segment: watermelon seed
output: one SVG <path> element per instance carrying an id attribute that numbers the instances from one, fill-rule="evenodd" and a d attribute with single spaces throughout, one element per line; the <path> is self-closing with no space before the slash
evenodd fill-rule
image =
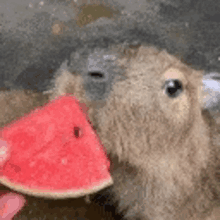
<path id="1" fill-rule="evenodd" d="M 66 165 L 68 161 L 67 162 L 67 158 L 66 160 L 65 158 L 61 160 L 62 164 L 65 165 Z"/>
<path id="2" fill-rule="evenodd" d="M 81 129 L 78 127 L 74 127 L 74 136 L 77 138 L 81 137 L 82 135 Z"/>

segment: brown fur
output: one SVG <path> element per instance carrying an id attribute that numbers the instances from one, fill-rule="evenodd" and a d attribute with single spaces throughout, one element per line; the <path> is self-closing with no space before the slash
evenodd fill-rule
<path id="1" fill-rule="evenodd" d="M 0 107 L 1 105 L 0 112 L 0 127 L 2 127 L 8 123 L 21 117 L 28 113 L 35 108 L 39 106 L 41 106 L 48 102 L 48 96 L 41 93 L 34 92 L 27 90 L 20 91 L 14 90 L 16 91 L 8 91 L 0 92 Z"/>
<path id="2" fill-rule="evenodd" d="M 217 214 L 212 211 L 220 197 L 219 145 L 217 146 L 219 138 L 219 131 L 214 120 L 210 117 L 208 112 L 202 110 L 202 97 L 205 95 L 201 92 L 202 72 L 193 70 L 183 64 L 165 51 L 160 51 L 152 47 L 141 47 L 133 52 L 129 50 L 121 52 L 121 58 L 118 62 L 125 70 L 126 80 L 116 80 L 110 95 L 107 101 L 92 102 L 86 98 L 80 75 L 68 72 L 65 68 L 61 69 L 54 82 L 55 86 L 48 93 L 50 100 L 64 93 L 72 93 L 89 108 L 89 117 L 95 127 L 100 138 L 112 158 L 112 174 L 115 182 L 114 191 L 116 199 L 119 203 L 120 211 L 124 212 L 127 219 L 180 220 L 218 220 Z M 173 77 L 179 79 L 183 84 L 183 93 L 175 99 L 171 99 L 164 93 L 163 88 L 165 80 Z M 6 116 L 8 111 L 3 111 Z M 19 107 L 14 104 L 14 108 Z"/>
<path id="3" fill-rule="evenodd" d="M 127 80 L 115 83 L 111 96 L 105 106 L 97 112 L 98 134 L 109 153 L 117 156 L 122 164 L 116 168 L 113 174 L 115 182 L 114 187 L 115 194 L 120 203 L 121 210 L 128 209 L 127 215 L 128 219 L 136 218 L 157 220 L 166 219 L 172 220 L 181 219 L 211 219 L 209 212 L 212 208 L 216 198 L 220 196 L 220 184 L 216 176 L 217 169 L 219 165 L 219 158 L 216 157 L 219 153 L 211 138 L 212 127 L 206 121 L 206 115 L 201 110 L 201 98 L 202 94 L 198 88 L 201 88 L 202 73 L 193 70 L 184 65 L 174 57 L 163 51 L 158 51 L 154 48 L 141 47 L 136 57 L 132 59 L 126 73 Z M 170 72 L 175 73 L 174 77 L 182 81 L 184 89 L 183 93 L 175 99 L 169 98 L 163 91 L 163 85 Z M 131 168 L 127 172 L 128 163 Z"/>
<path id="4" fill-rule="evenodd" d="M 198 219 L 216 219 L 214 215 L 210 217 L 210 213 L 220 193 L 219 180 L 216 175 L 219 164 L 218 149 L 215 145 L 213 135 L 218 136 L 218 131 L 215 132 L 215 123 L 210 124 L 211 119 L 207 112 L 202 111 L 202 99 L 204 95 L 201 91 L 202 81 L 202 72 L 193 70 L 183 64 L 179 60 L 163 51 L 159 51 L 152 47 L 140 47 L 138 53 L 123 52 L 119 64 L 123 67 L 127 66 L 126 75 L 127 79 L 123 81 L 116 80 L 109 99 L 97 108 L 97 103 L 89 102 L 80 88 L 81 83 L 76 83 L 77 87 L 70 84 L 60 83 L 66 80 L 59 80 L 59 87 L 63 91 L 59 94 L 72 91 L 77 97 L 88 105 L 90 118 L 95 126 L 102 142 L 112 157 L 118 157 L 120 165 L 113 164 L 114 189 L 116 197 L 120 202 L 120 211 L 127 210 L 126 215 L 128 219 L 138 218 L 147 219 Z M 177 99 L 170 99 L 163 91 L 164 81 L 169 78 L 177 78 L 183 83 L 184 91 Z M 64 72 L 63 77 L 70 73 Z"/>

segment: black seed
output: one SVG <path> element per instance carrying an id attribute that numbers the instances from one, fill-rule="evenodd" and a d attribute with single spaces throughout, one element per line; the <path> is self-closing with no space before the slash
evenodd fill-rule
<path id="1" fill-rule="evenodd" d="M 74 127 L 73 132 L 74 130 L 74 135 L 77 139 L 78 138 L 82 135 L 81 129 L 78 127 Z"/>

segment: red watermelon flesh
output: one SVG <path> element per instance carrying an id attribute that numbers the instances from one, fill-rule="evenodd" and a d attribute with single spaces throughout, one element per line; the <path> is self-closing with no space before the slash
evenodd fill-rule
<path id="1" fill-rule="evenodd" d="M 62 198 L 71 197 L 77 197 L 95 192 L 112 184 L 112 180 L 109 171 L 110 164 L 95 132 L 92 128 L 80 106 L 79 101 L 74 97 L 70 95 L 64 95 L 52 101 L 43 107 L 36 109 L 27 115 L 7 126 L 2 131 L 2 138 L 6 141 L 10 148 L 10 155 L 8 160 L 1 169 L 2 175 L 0 178 L 0 182 L 15 190 L 38 196 Z"/>

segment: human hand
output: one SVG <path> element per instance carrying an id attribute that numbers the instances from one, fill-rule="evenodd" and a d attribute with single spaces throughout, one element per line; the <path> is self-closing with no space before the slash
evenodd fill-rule
<path id="1" fill-rule="evenodd" d="M 0 191 L 0 220 L 12 220 L 13 218 L 20 209 L 24 206 L 25 202 L 25 201 L 24 197 L 18 194 L 10 192 Z M 2 167 L 9 157 L 9 148 L 6 142 L 1 139 L 0 140 L 0 167 Z"/>

